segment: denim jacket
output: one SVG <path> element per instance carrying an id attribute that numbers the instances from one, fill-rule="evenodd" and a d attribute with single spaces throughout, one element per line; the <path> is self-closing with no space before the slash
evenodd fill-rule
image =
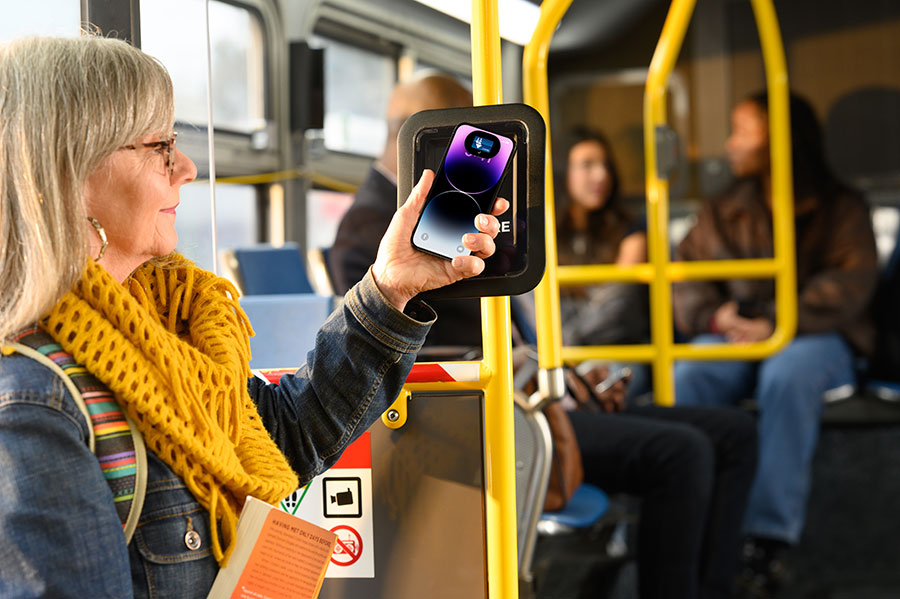
<path id="1" fill-rule="evenodd" d="M 127 547 L 109 489 L 88 446 L 88 425 L 61 380 L 46 367 L 27 357 L 15 354 L 0 359 L 0 597 L 109 598 L 205 598 L 219 569 L 210 549 L 209 516 L 173 471 L 148 450 L 148 490 L 135 536 Z M 345 301 L 321 328 L 307 362 L 295 374 L 284 376 L 277 387 L 254 378 L 247 383 L 262 420 L 303 483 L 334 464 L 343 450 L 378 418 L 398 394 L 435 315 L 425 304 L 409 304 L 405 314 L 394 309 L 379 292 L 370 274 L 346 295 Z M 200 534 L 201 546 L 193 549 L 186 544 L 186 534 L 192 530 Z"/>

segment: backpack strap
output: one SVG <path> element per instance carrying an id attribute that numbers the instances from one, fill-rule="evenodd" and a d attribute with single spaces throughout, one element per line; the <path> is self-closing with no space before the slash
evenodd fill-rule
<path id="1" fill-rule="evenodd" d="M 116 403 L 114 394 L 100 381 L 92 375 L 69 354 L 50 336 L 38 328 L 31 328 L 21 332 L 5 345 L 11 346 L 16 352 L 36 360 L 50 369 L 60 377 L 89 424 L 89 447 L 98 459 L 101 470 L 110 488 L 127 543 L 132 539 L 143 506 L 147 485 L 147 462 L 146 449 L 141 434 L 133 423 Z"/>

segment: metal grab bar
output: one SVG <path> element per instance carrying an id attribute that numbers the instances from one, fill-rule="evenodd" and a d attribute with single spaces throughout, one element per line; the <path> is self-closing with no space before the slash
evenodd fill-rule
<path id="1" fill-rule="evenodd" d="M 485 387 L 484 417 L 485 421 L 485 494 L 486 548 L 488 572 L 488 597 L 514 599 L 518 596 L 515 467 L 515 452 L 511 347 L 511 318 L 509 297 L 482 297 L 481 301 L 483 348 L 483 361 L 491 375 Z M 502 103 L 502 79 L 498 8 L 498 0 L 472 0 L 472 17 L 471 34 L 473 81 L 473 98 L 475 106 Z"/>
<path id="2" fill-rule="evenodd" d="M 518 562 L 516 510 L 515 447 L 513 416 L 513 382 L 512 378 L 510 306 L 509 297 L 482 297 L 481 302 L 481 316 L 483 347 L 483 360 L 479 362 L 428 363 L 415 365 L 399 397 L 383 417 L 386 426 L 397 427 L 405 420 L 405 406 L 410 393 L 428 391 L 484 391 L 485 531 L 488 597 L 492 599 L 514 599 L 518 597 Z M 500 37 L 497 0 L 472 0 L 472 19 L 471 32 L 474 105 L 502 104 Z"/>
<path id="3" fill-rule="evenodd" d="M 525 102 L 537 110 L 543 117 L 547 128 L 545 166 L 545 220 L 546 266 L 544 276 L 535 291 L 536 323 L 538 343 L 539 380 L 541 396 L 554 400 L 562 396 L 564 389 L 562 374 L 562 346 L 556 232 L 555 203 L 553 183 L 547 68 L 549 48 L 552 36 L 573 0 L 544 0 L 541 4 L 540 16 L 531 40 L 526 46 L 523 55 L 523 94 Z"/>
<path id="4" fill-rule="evenodd" d="M 751 0 L 762 46 L 769 94 L 769 121 L 771 158 L 774 258 L 769 261 L 755 261 L 745 266 L 739 261 L 679 264 L 676 270 L 688 276 L 692 273 L 708 278 L 739 278 L 749 271 L 763 277 L 758 267 L 764 263 L 774 271 L 776 290 L 776 324 L 772 336 L 765 341 L 740 345 L 708 346 L 674 345 L 668 229 L 668 181 L 658 172 L 657 153 L 657 130 L 666 124 L 666 87 L 694 9 L 695 0 L 673 0 L 649 70 L 644 102 L 644 126 L 649 258 L 654 268 L 654 277 L 650 285 L 651 327 L 652 341 L 657 350 L 653 365 L 655 401 L 663 405 L 675 404 L 672 363 L 677 358 L 716 359 L 759 359 L 776 352 L 789 342 L 796 330 L 797 311 L 793 208 L 793 193 L 788 102 L 789 93 L 784 51 L 772 0 Z"/>
<path id="5" fill-rule="evenodd" d="M 551 397 L 562 391 L 554 386 L 562 361 L 601 359 L 648 362 L 653 364 L 655 401 L 665 406 L 675 403 L 672 368 L 675 359 L 757 360 L 777 352 L 787 344 L 796 332 L 797 314 L 792 175 L 789 118 L 789 89 L 782 41 L 772 0 L 751 0 L 762 47 L 768 86 L 774 252 L 773 259 L 681 262 L 670 262 L 668 226 L 669 183 L 658 171 L 657 132 L 666 125 L 666 88 L 697 0 L 673 0 L 649 68 L 644 99 L 644 129 L 649 263 L 628 266 L 604 265 L 558 267 L 557 259 L 549 134 L 546 190 L 547 271 L 536 293 L 538 348 L 541 368 L 546 370 L 547 391 Z M 774 277 L 776 288 L 776 324 L 772 337 L 758 343 L 711 345 L 674 344 L 671 283 L 679 281 Z M 606 281 L 648 283 L 650 290 L 651 345 L 562 347 L 558 286 L 594 284 Z M 525 100 L 550 121 L 546 69 L 549 38 L 572 0 L 544 1 L 538 29 L 525 51 L 523 66 Z"/>

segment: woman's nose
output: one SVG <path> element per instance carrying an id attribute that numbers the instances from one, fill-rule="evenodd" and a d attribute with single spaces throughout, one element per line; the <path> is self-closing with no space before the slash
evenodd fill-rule
<path id="1" fill-rule="evenodd" d="M 197 175 L 197 170 L 196 166 L 191 159 L 176 147 L 175 166 L 173 176 L 173 181 L 182 184 L 189 183 L 195 179 Z"/>

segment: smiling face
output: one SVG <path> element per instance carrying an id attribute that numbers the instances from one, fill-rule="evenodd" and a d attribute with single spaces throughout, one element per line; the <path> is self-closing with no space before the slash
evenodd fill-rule
<path id="1" fill-rule="evenodd" d="M 117 280 L 122 281 L 139 266 L 151 258 L 167 254 L 174 250 L 177 240 L 175 221 L 181 186 L 196 177 L 196 167 L 190 159 L 173 147 L 174 157 L 173 171 L 169 173 L 167 166 L 167 149 L 153 144 L 167 139 L 170 134 L 154 134 L 139 138 L 110 155 L 88 178 L 85 190 L 86 213 L 100 222 L 107 235 L 108 247 L 100 262 Z M 101 244 L 95 233 L 92 237 L 92 255 L 97 255 Z"/>
<path id="2" fill-rule="evenodd" d="M 759 105 L 752 101 L 743 101 L 734 108 L 731 115 L 732 131 L 726 142 L 726 148 L 730 165 L 733 172 L 737 177 L 743 177 L 760 175 L 769 171 L 769 146 L 768 123 L 766 113 Z"/>
<path id="3" fill-rule="evenodd" d="M 611 194 L 613 182 L 609 166 L 607 151 L 602 144 L 595 140 L 587 140 L 575 144 L 569 151 L 567 171 L 567 190 L 571 200 L 588 211 L 598 210 L 605 206 Z"/>

